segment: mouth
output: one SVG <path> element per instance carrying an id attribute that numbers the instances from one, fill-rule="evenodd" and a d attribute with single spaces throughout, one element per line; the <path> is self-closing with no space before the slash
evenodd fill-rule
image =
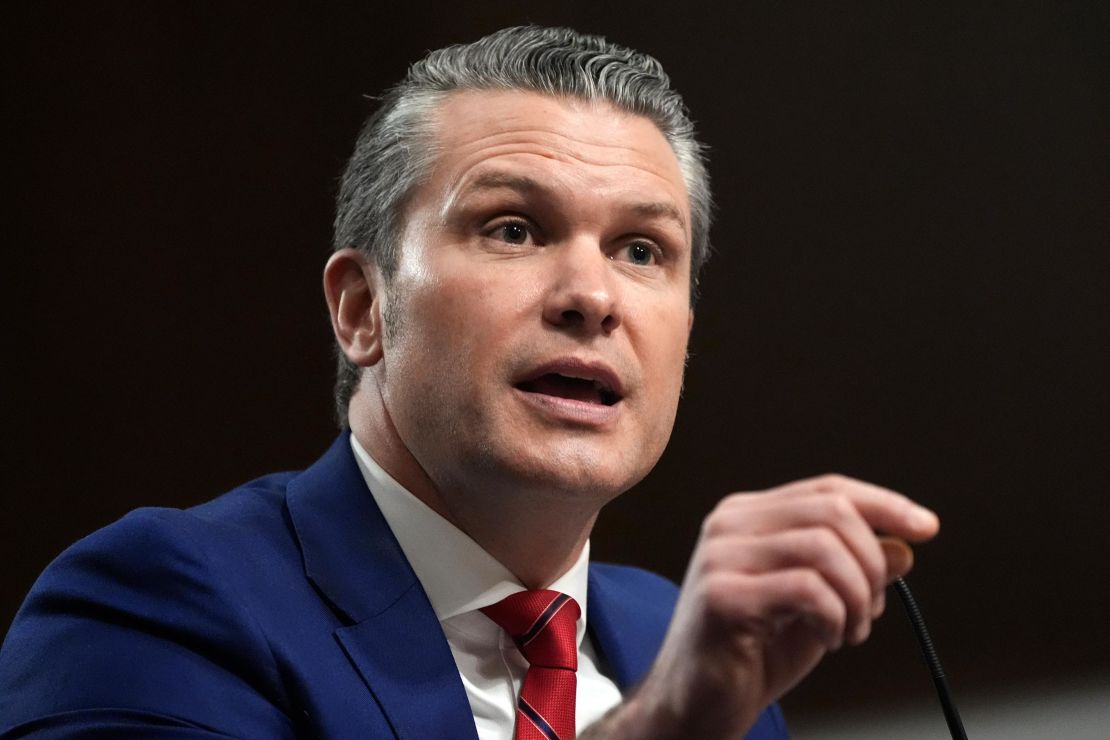
<path id="1" fill-rule="evenodd" d="M 532 380 L 521 383 L 515 386 L 523 391 L 612 407 L 620 400 L 619 396 L 599 381 L 566 376 L 556 373 L 548 373 Z"/>
<path id="2" fill-rule="evenodd" d="M 568 361 L 545 367 L 529 378 L 514 385 L 518 389 L 525 392 L 607 407 L 616 406 L 622 399 L 620 385 L 615 373 L 605 367 L 583 363 Z"/>

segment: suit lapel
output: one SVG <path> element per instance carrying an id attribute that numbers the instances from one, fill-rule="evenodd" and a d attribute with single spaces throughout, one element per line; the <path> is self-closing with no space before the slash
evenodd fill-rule
<path id="1" fill-rule="evenodd" d="M 342 435 L 319 461 L 289 484 L 287 503 L 293 526 L 301 545 L 307 576 L 350 624 L 337 630 L 335 635 L 400 739 L 413 740 L 442 737 L 477 739 L 472 713 L 451 652 L 430 602 L 368 490 L 351 451 L 347 433 Z"/>
<path id="2" fill-rule="evenodd" d="M 652 664 L 665 636 L 675 601 L 675 587 L 657 577 L 636 569 L 591 563 L 588 584 L 588 627 L 596 649 L 604 661 L 611 676 L 625 694 L 646 675 Z"/>
<path id="3" fill-rule="evenodd" d="M 391 607 L 357 624 L 337 631 L 338 639 L 386 714 L 398 738 L 416 740 L 428 738 L 477 738 L 473 716 L 454 661 L 437 620 L 422 589 L 418 585 L 403 594 Z"/>

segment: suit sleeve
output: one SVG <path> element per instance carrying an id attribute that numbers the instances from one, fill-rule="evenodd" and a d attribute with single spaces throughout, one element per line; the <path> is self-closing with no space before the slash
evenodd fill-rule
<path id="1" fill-rule="evenodd" d="M 204 549 L 203 523 L 183 511 L 142 509 L 74 545 L 51 564 L 37 581 L 13 623 L 0 652 L 0 738 L 131 738 L 294 737 L 294 727 L 280 707 L 286 704 L 278 669 L 264 636 L 232 588 L 223 582 Z"/>

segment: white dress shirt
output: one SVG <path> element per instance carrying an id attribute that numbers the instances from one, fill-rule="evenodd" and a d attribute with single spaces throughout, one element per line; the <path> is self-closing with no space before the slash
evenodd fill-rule
<path id="1" fill-rule="evenodd" d="M 460 673 L 481 740 L 513 740 L 517 699 L 528 664 L 506 632 L 478 610 L 525 588 L 511 572 L 463 532 L 424 504 L 385 472 L 351 435 L 350 442 L 360 469 L 375 500 L 424 589 L 439 620 Z M 548 587 L 574 597 L 582 610 L 577 625 L 578 659 L 576 702 L 576 727 L 581 731 L 622 700 L 617 685 L 599 671 L 597 655 L 586 631 L 589 542 L 573 566 Z"/>

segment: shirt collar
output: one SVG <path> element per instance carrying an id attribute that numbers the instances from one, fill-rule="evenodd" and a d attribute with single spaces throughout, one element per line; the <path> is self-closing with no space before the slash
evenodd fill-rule
<path id="1" fill-rule="evenodd" d="M 430 508 L 396 481 L 368 454 L 352 433 L 349 438 L 358 466 L 372 495 L 425 591 L 437 617 L 440 621 L 496 603 L 502 599 L 525 588 L 511 572 L 467 535 Z M 547 588 L 571 595 L 581 608 L 577 639 L 580 645 L 585 633 L 587 601 L 589 545 L 588 540 L 575 563 Z"/>

